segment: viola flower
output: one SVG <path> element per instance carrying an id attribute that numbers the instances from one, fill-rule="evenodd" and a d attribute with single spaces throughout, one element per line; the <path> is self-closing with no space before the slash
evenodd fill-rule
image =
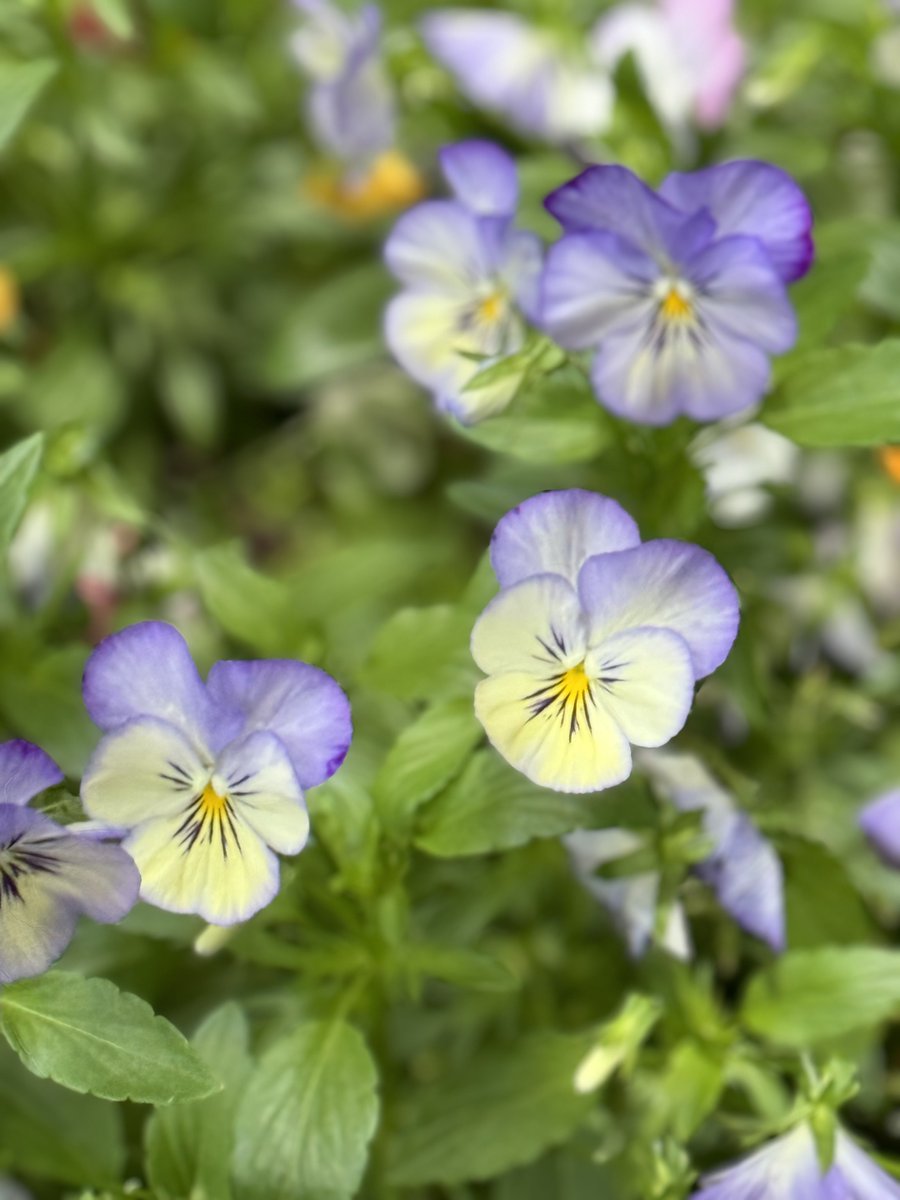
<path id="1" fill-rule="evenodd" d="M 648 100 L 664 125 L 677 134 L 693 123 L 704 129 L 714 129 L 724 123 L 746 66 L 745 44 L 734 27 L 734 0 L 657 0 L 656 4 L 628 3 L 618 5 L 597 23 L 591 36 L 595 57 L 613 70 L 627 54 L 633 54 Z"/>
<path id="2" fill-rule="evenodd" d="M 295 0 L 295 6 L 305 19 L 290 41 L 293 57 L 310 82 L 307 105 L 310 130 L 320 149 L 341 164 L 337 170 L 327 167 L 314 171 L 304 186 L 307 194 L 344 217 L 365 218 L 402 208 L 418 200 L 425 193 L 421 175 L 396 146 L 396 104 L 393 90 L 384 65 L 381 48 L 381 15 L 377 5 L 366 5 L 352 15 L 327 0 Z"/>
<path id="3" fill-rule="evenodd" d="M 519 375 L 466 392 L 466 386 L 481 369 L 523 348 L 526 334 L 525 318 L 535 314 L 542 248 L 536 236 L 512 227 L 519 190 L 514 162 L 501 148 L 487 141 L 473 140 L 443 148 L 439 159 L 454 199 L 427 201 L 401 216 L 387 242 L 384 254 L 389 267 L 405 288 L 389 305 L 386 315 L 386 339 L 395 358 L 412 377 L 433 392 L 438 407 L 468 424 L 498 412 L 510 402 L 522 380 Z"/>
<path id="4" fill-rule="evenodd" d="M 351 735 L 349 704 L 339 686 L 322 670 L 293 660 L 216 663 L 203 683 L 180 632 L 166 623 L 152 621 L 130 626 L 100 643 L 85 666 L 83 697 L 91 718 L 105 733 L 84 775 L 81 794 L 87 814 L 128 831 L 123 844 L 142 872 L 141 898 L 168 911 L 199 914 L 211 924 L 226 925 L 242 922 L 271 901 L 279 889 L 278 854 L 295 855 L 304 847 L 310 828 L 302 791 L 329 778 L 345 758 Z"/>
<path id="5" fill-rule="evenodd" d="M 631 746 L 662 746 L 682 728 L 692 705 L 695 683 L 722 664 L 736 636 L 739 614 L 737 594 L 726 573 L 704 549 L 671 539 L 641 543 L 635 523 L 613 500 L 577 490 L 539 494 L 501 518 L 491 543 L 491 561 L 503 589 L 477 620 L 470 640 L 473 659 L 486 676 L 476 687 L 475 711 L 493 745 L 509 763 L 534 782 L 564 792 L 594 792 L 625 780 L 631 772 Z"/>
<path id="6" fill-rule="evenodd" d="M 563 841 L 568 851 L 574 872 L 581 883 L 608 911 L 625 940 L 630 954 L 635 958 L 641 957 L 651 944 L 656 926 L 661 877 L 654 871 L 639 872 L 619 879 L 606 879 L 596 873 L 598 868 L 638 851 L 643 844 L 639 835 L 628 829 L 610 828 L 598 830 L 580 830 L 566 836 Z M 669 908 L 660 945 L 674 957 L 685 961 L 691 957 L 691 943 L 684 908 L 676 900 Z"/>
<path id="7" fill-rule="evenodd" d="M 900 790 L 891 790 L 866 805 L 859 817 L 859 825 L 872 846 L 890 866 L 900 867 Z"/>
<path id="8" fill-rule="evenodd" d="M 542 30 L 514 13 L 467 9 L 440 9 L 428 14 L 420 24 L 428 51 L 451 71 L 464 94 L 475 104 L 498 113 L 521 132 L 557 145 L 596 136 L 608 129 L 612 115 L 614 92 L 608 73 L 590 42 L 583 51 L 569 49 L 549 30 Z"/>
<path id="9" fill-rule="evenodd" d="M 562 225 L 565 234 L 548 252 L 542 281 L 541 324 L 565 349 L 596 350 L 591 377 L 599 401 L 615 414 L 647 425 L 666 425 L 682 413 L 702 422 L 722 418 L 750 407 L 767 392 L 771 355 L 788 351 L 796 339 L 796 320 L 785 286 L 807 272 L 812 259 L 811 212 L 800 188 L 780 169 L 760 162 L 736 161 L 690 174 L 671 174 L 656 193 L 624 167 L 595 165 L 547 197 L 546 206 Z"/>
<path id="10" fill-rule="evenodd" d="M 701 762 L 692 755 L 653 750 L 641 756 L 640 764 L 657 792 L 683 812 L 698 811 L 703 814 L 703 830 L 712 845 L 709 855 L 694 867 L 695 872 L 715 893 L 723 909 L 746 931 L 768 943 L 773 950 L 780 951 L 785 947 L 785 911 L 783 867 L 773 847 L 738 806 L 733 796 L 719 785 Z"/>
<path id="11" fill-rule="evenodd" d="M 71 942 L 79 916 L 86 915 L 101 923 L 115 923 L 124 917 L 136 903 L 140 881 L 135 865 L 123 849 L 101 842 L 102 832 L 78 832 L 78 826 L 62 827 L 39 811 L 26 807 L 32 798 L 63 780 L 62 772 L 43 750 L 21 739 L 0 743 L 0 984 L 44 973 Z"/>
<path id="12" fill-rule="evenodd" d="M 820 1163 L 813 1134 L 808 1124 L 802 1123 L 786 1134 L 767 1143 L 747 1157 L 730 1166 L 702 1178 L 693 1200 L 793 1200 L 801 1197 L 805 1200 L 900 1200 L 900 1184 L 885 1173 L 842 1128 L 836 1131 L 833 1164 L 825 1171 Z"/>

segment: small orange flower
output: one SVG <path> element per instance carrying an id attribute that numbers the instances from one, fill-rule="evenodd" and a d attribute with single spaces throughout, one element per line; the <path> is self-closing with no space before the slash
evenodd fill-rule
<path id="1" fill-rule="evenodd" d="M 878 452 L 880 461 L 883 468 L 887 475 L 896 483 L 900 484 L 900 445 L 883 446 Z"/>
<path id="2" fill-rule="evenodd" d="M 392 149 L 379 155 L 365 175 L 351 181 L 333 169 L 322 169 L 311 174 L 303 185 L 303 192 L 320 205 L 351 221 L 368 220 L 407 208 L 425 195 L 425 183 L 421 174 L 410 160 L 398 150 Z"/>
<path id="3" fill-rule="evenodd" d="M 18 284 L 14 275 L 7 269 L 0 266 L 0 334 L 6 331 L 13 325 L 20 311 L 20 300 Z"/>

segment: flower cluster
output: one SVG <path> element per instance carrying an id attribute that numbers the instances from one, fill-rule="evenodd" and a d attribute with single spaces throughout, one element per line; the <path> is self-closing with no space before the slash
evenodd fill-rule
<path id="1" fill-rule="evenodd" d="M 534 782 L 564 792 L 588 792 L 610 787 L 628 778 L 632 767 L 631 745 L 657 748 L 670 740 L 684 725 L 692 704 L 695 684 L 722 664 L 736 636 L 739 618 L 738 594 L 724 571 L 706 550 L 668 539 L 642 543 L 635 522 L 614 500 L 578 489 L 537 495 L 511 511 L 498 524 L 491 543 L 491 560 L 502 590 L 475 623 L 471 643 L 473 658 L 487 677 L 476 686 L 475 710 L 491 741 L 504 758 Z"/>
<path id="2" fill-rule="evenodd" d="M 558 29 L 534 25 L 516 13 L 472 9 L 440 9 L 423 18 L 422 31 L 427 48 L 453 74 L 464 94 L 474 103 L 501 115 L 517 130 L 553 144 L 577 143 L 606 132 L 612 121 L 615 97 L 611 74 L 626 54 L 633 53 L 649 100 L 663 123 L 679 140 L 691 122 L 710 130 L 725 120 L 745 68 L 745 45 L 733 26 L 733 0 L 660 0 L 656 3 L 622 3 L 600 18 L 586 36 L 573 40 Z"/>
<path id="3" fill-rule="evenodd" d="M 83 699 L 93 720 L 105 733 L 83 777 L 82 802 L 92 822 L 64 827 L 25 805 L 34 795 L 62 781 L 62 773 L 43 751 L 20 740 L 0 745 L 0 983 L 42 972 L 63 952 L 82 913 L 102 922 L 120 921 L 139 898 L 173 912 L 199 914 L 212 924 L 228 925 L 244 921 L 272 900 L 279 887 L 278 854 L 297 855 L 310 832 L 303 792 L 330 777 L 346 757 L 351 735 L 349 703 L 339 686 L 323 671 L 293 659 L 216 663 L 204 684 L 178 631 L 165 623 L 149 621 L 125 629 L 102 641 L 86 664 Z"/>
<path id="4" fill-rule="evenodd" d="M 649 750 L 641 755 L 639 764 L 659 794 L 681 812 L 699 812 L 709 849 L 693 870 L 713 890 L 724 910 L 744 929 L 768 943 L 776 952 L 785 948 L 785 914 L 783 868 L 773 848 L 699 760 L 691 755 Z M 656 928 L 661 879 L 657 870 L 637 872 L 619 879 L 605 879 L 597 873 L 598 868 L 639 850 L 643 843 L 635 831 L 623 829 L 605 829 L 594 831 L 577 831 L 565 839 L 577 875 L 588 889 L 609 909 L 624 934 L 630 951 L 636 958 L 645 951 Z M 677 958 L 689 958 L 692 949 L 683 908 L 676 899 L 665 916 L 660 944 Z"/>
<path id="5" fill-rule="evenodd" d="M 786 286 L 806 273 L 812 261 L 811 210 L 801 190 L 783 170 L 757 161 L 737 161 L 688 174 L 672 174 L 656 192 L 622 166 L 594 166 L 549 195 L 545 205 L 563 228 L 563 236 L 549 248 L 544 265 L 537 238 L 511 228 L 517 195 L 515 167 L 506 152 L 488 142 L 466 142 L 444 149 L 441 163 L 456 199 L 424 203 L 403 216 L 387 241 L 386 261 L 407 289 L 389 306 L 386 329 L 389 346 L 404 369 L 435 394 L 439 406 L 470 422 L 495 414 L 510 402 L 523 377 L 513 369 L 483 386 L 471 382 L 478 369 L 514 354 L 525 342 L 527 318 L 567 351 L 592 351 L 591 381 L 598 401 L 614 414 L 647 425 L 665 425 L 684 414 L 700 422 L 718 420 L 749 409 L 766 394 L 771 356 L 791 349 L 798 329 Z"/>
<path id="6" fill-rule="evenodd" d="M 386 337 L 393 353 L 407 371 L 434 394 L 438 406 L 466 423 L 488 416 L 507 406 L 521 379 L 506 377 L 499 383 L 466 390 L 478 371 L 523 347 L 526 327 L 522 316 L 535 317 L 542 248 L 536 236 L 513 228 L 518 191 L 515 165 L 509 155 L 492 143 L 475 140 L 444 148 L 440 164 L 454 199 L 427 201 L 402 216 L 389 237 L 385 251 L 387 263 L 405 290 L 390 303 L 386 317 Z"/>

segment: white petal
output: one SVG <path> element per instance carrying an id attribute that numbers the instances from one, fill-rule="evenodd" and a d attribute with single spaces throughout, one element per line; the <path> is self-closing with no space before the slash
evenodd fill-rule
<path id="1" fill-rule="evenodd" d="M 586 648 L 586 629 L 575 590 L 561 576 L 546 574 L 531 577 L 503 590 L 487 607 L 477 621 L 472 633 L 471 650 L 477 665 L 487 674 L 512 670 L 548 674 L 573 666 L 582 661 Z"/>
<path id="2" fill-rule="evenodd" d="M 186 799 L 205 786 L 212 765 L 202 764 L 192 745 L 176 728 L 164 721 L 154 718 L 138 718 L 105 736 L 94 753 L 83 778 L 81 793 L 83 804 L 89 816 L 123 828 L 131 828 L 146 820 L 174 814 L 183 809 Z"/>
<path id="3" fill-rule="evenodd" d="M 478 684 L 475 695 L 475 712 L 493 745 L 509 763 L 537 784 L 564 792 L 580 793 L 600 790 L 623 781 L 631 772 L 630 748 L 616 723 L 603 708 L 587 700 L 582 703 L 567 702 L 547 692 L 547 677 L 532 673 L 508 672 L 492 676 Z"/>
<path id="4" fill-rule="evenodd" d="M 684 725 L 693 700 L 694 672 L 690 651 L 686 643 L 678 634 L 659 628 L 636 628 L 613 635 L 591 650 L 586 661 L 587 674 L 596 682 L 594 689 L 599 702 L 607 709 L 632 744 L 643 746 L 659 746 L 670 740 Z"/>
<path id="5" fill-rule="evenodd" d="M 241 819 L 274 850 L 284 854 L 297 854 L 305 846 L 309 831 L 309 821 L 300 787 L 286 750 L 278 737 L 268 732 L 257 732 L 240 742 L 232 743 L 221 755 L 211 782 L 218 795 L 228 795 Z"/>

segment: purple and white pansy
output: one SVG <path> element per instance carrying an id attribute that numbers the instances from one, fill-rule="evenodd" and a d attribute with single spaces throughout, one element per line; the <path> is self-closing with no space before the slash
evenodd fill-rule
<path id="1" fill-rule="evenodd" d="M 396 120 L 394 95 L 382 60 L 381 47 L 381 15 L 377 5 L 367 4 L 353 15 L 327 0 L 293 0 L 304 21 L 290 39 L 293 57 L 311 82 L 307 102 L 311 130 L 320 148 L 358 171 L 364 171 L 374 158 L 394 145 Z"/>
<path id="2" fill-rule="evenodd" d="M 137 900 L 140 881 L 135 864 L 123 850 L 102 840 L 103 831 L 62 826 L 28 805 L 31 798 L 63 781 L 62 772 L 44 751 L 28 742 L 15 740 L 0 744 L 0 984 L 44 973 L 71 942 L 79 916 L 85 915 L 101 923 L 116 923 L 129 912 Z"/>
<path id="3" fill-rule="evenodd" d="M 487 677 L 476 686 L 475 711 L 492 744 L 510 764 L 536 783 L 563 792 L 592 792 L 626 780 L 632 769 L 631 745 L 654 748 L 668 742 L 684 725 L 693 701 L 695 683 L 719 667 L 731 649 L 739 623 L 738 597 L 729 577 L 710 554 L 698 547 L 669 539 L 642 543 L 634 521 L 614 500 L 577 489 L 534 496 L 499 521 L 491 543 L 491 560 L 502 590 L 477 620 L 471 638 L 472 657 Z"/>
<path id="4" fill-rule="evenodd" d="M 452 72 L 461 90 L 473 103 L 498 114 L 523 133 L 554 144 L 577 142 L 604 132 L 610 124 L 615 96 L 607 67 L 602 63 L 600 51 L 589 41 L 568 45 L 550 29 L 542 29 L 515 13 L 475 9 L 439 9 L 426 15 L 421 26 L 426 45 L 433 56 Z"/>
<path id="5" fill-rule="evenodd" d="M 786 288 L 808 270 L 813 254 L 811 210 L 801 190 L 783 170 L 757 161 L 735 161 L 693 173 L 670 175 L 656 192 L 622 166 L 593 166 L 549 196 L 545 205 L 563 227 L 563 237 L 548 251 L 541 286 L 541 326 L 566 349 L 596 351 L 590 375 L 599 401 L 613 413 L 643 424 L 664 425 L 683 414 L 701 421 L 717 420 L 748 408 L 762 398 L 769 384 L 770 356 L 788 351 L 796 339 L 796 318 Z"/>
<path id="6" fill-rule="evenodd" d="M 510 156 L 491 142 L 473 140 L 449 146 L 440 153 L 441 166 L 454 199 L 426 201 L 404 214 L 394 227 L 385 247 L 386 262 L 405 289 L 391 301 L 386 314 L 386 337 L 393 355 L 409 374 L 434 394 L 438 406 L 468 424 L 500 411 L 510 402 L 521 381 L 519 375 L 466 391 L 478 371 L 524 347 L 527 319 L 535 316 L 542 249 L 537 237 L 512 226 L 519 192 L 515 166 Z"/>
<path id="7" fill-rule="evenodd" d="M 818 1155 L 814 1134 L 808 1123 L 804 1122 L 785 1134 L 767 1143 L 745 1158 L 702 1178 L 692 1200 L 900 1200 L 900 1184 L 879 1167 L 842 1128 L 838 1127 L 835 1136 L 833 1162 L 824 1169 Z"/>
<path id="8" fill-rule="evenodd" d="M 123 845 L 141 870 L 143 900 L 170 911 L 199 914 L 212 924 L 228 925 L 243 921 L 270 902 L 279 888 L 278 854 L 295 855 L 303 848 L 310 830 L 303 791 L 329 778 L 344 760 L 351 738 L 349 701 L 334 680 L 320 669 L 291 659 L 216 663 L 204 683 L 178 630 L 166 623 L 151 621 L 132 626 L 101 641 L 86 665 L 83 696 L 91 718 L 105 732 L 81 783 L 85 812 L 124 831 Z"/>
<path id="9" fill-rule="evenodd" d="M 702 814 L 702 830 L 711 845 L 708 855 L 692 869 L 715 893 L 723 909 L 747 931 L 780 952 L 785 946 L 785 920 L 783 867 L 774 849 L 700 761 L 691 755 L 658 750 L 642 751 L 636 765 L 647 775 L 656 793 L 683 812 L 696 811 Z M 645 845 L 637 832 L 625 829 L 579 830 L 564 839 L 578 878 L 611 913 L 635 958 L 644 953 L 660 925 L 659 908 L 661 877 L 656 870 L 641 871 L 620 878 L 606 879 L 597 874 L 597 868 L 634 853 Z M 683 907 L 675 899 L 664 915 L 659 944 L 675 957 L 685 959 L 691 956 L 691 942 Z"/>

